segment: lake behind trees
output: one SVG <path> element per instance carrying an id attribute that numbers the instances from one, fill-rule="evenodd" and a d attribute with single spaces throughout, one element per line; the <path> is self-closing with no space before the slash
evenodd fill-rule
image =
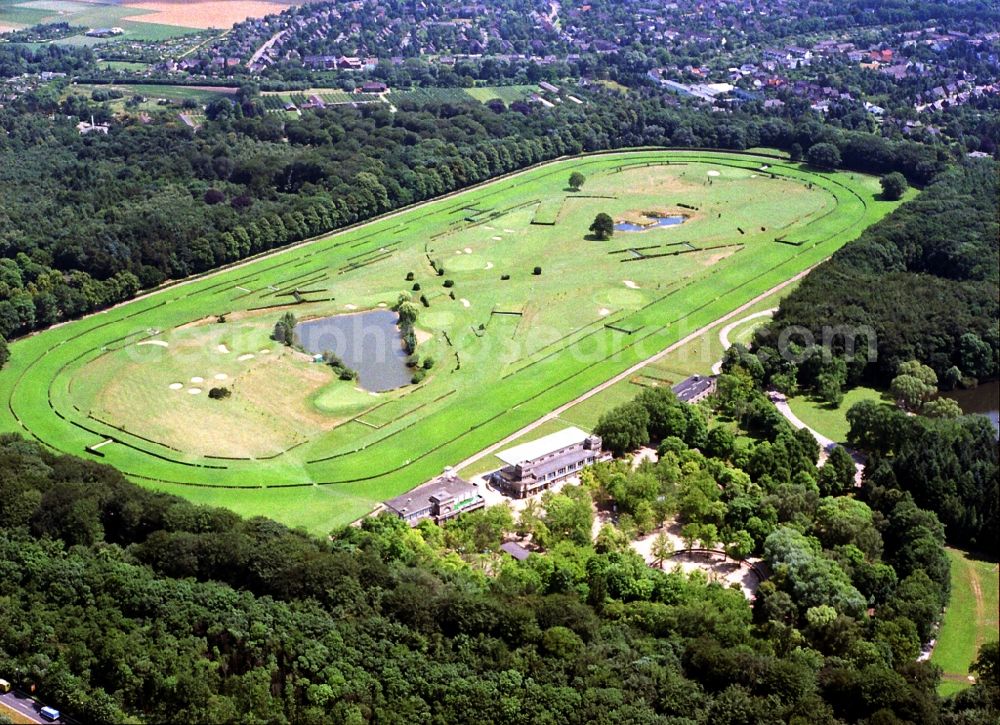
<path id="1" fill-rule="evenodd" d="M 1000 435 L 1000 381 L 992 381 L 981 384 L 974 388 L 950 391 L 943 394 L 943 397 L 950 398 L 958 402 L 964 413 L 969 414 L 975 413 L 985 415 Z"/>
<path id="2" fill-rule="evenodd" d="M 399 316 L 394 312 L 383 309 L 368 312 L 340 315 L 303 322 L 296 325 L 295 332 L 302 347 L 311 354 L 321 354 L 330 350 L 336 354 L 347 367 L 358 372 L 360 386 L 372 392 L 381 392 L 397 388 L 410 383 L 413 373 L 406 365 L 407 354 L 403 346 L 402 337 L 397 326 Z"/>

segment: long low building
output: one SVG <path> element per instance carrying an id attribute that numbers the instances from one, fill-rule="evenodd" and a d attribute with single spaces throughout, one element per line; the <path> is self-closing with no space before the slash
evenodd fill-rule
<path id="1" fill-rule="evenodd" d="M 458 515 L 485 507 L 485 500 L 476 485 L 462 479 L 450 472 L 449 472 L 402 495 L 384 502 L 385 507 L 411 525 L 415 525 L 425 519 L 430 519 L 439 524 Z"/>
<path id="2" fill-rule="evenodd" d="M 706 376 L 694 375 L 673 386 L 672 390 L 681 402 L 692 403 L 698 403 L 716 391 L 717 376 Z"/>
<path id="3" fill-rule="evenodd" d="M 579 472 L 582 468 L 603 458 L 601 437 L 587 433 L 576 427 L 570 427 L 534 441 L 522 444 L 500 452 L 495 455 L 507 465 L 490 476 L 490 483 L 508 495 L 522 498 L 548 488 L 553 484 Z"/>

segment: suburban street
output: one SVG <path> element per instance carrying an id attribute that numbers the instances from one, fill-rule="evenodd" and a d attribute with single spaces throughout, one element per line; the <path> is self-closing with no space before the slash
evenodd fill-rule
<path id="1" fill-rule="evenodd" d="M 42 723 L 51 722 L 42 719 L 38 712 L 39 706 L 33 700 L 22 693 L 12 689 L 11 692 L 0 694 L 0 713 L 6 714 L 5 710 L 13 711 L 12 714 L 16 713 L 22 719 L 12 718 L 15 723 L 25 721 L 36 723 Z M 54 722 L 66 722 L 61 719 Z"/>

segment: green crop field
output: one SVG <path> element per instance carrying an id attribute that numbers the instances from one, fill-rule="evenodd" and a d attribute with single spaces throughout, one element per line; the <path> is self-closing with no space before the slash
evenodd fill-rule
<path id="1" fill-rule="evenodd" d="M 969 666 L 976 659 L 980 645 L 998 639 L 998 562 L 976 559 L 959 550 L 947 549 L 951 564 L 951 595 L 930 661 L 943 669 L 943 678 L 938 690 L 943 695 L 948 695 L 969 686 Z"/>
<path id="2" fill-rule="evenodd" d="M 55 41 L 62 45 L 94 45 L 106 43 L 110 40 L 135 40 L 158 41 L 199 32 L 197 29 L 144 21 L 144 17 L 152 17 L 154 10 L 137 7 L 129 7 L 117 2 L 101 0 L 0 0 L 0 27 L 22 28 L 45 23 L 67 22 L 71 25 L 86 29 L 93 28 L 120 27 L 124 32 L 113 38 L 101 38 L 89 37 L 82 33 Z"/>
<path id="3" fill-rule="evenodd" d="M 141 484 L 250 515 L 262 514 L 319 532 L 364 514 L 373 504 L 418 484 L 491 444 L 828 256 L 898 204 L 878 200 L 878 180 L 858 174 L 817 172 L 800 165 L 750 154 L 642 150 L 559 160 L 180 285 L 12 343 L 12 358 L 0 376 L 0 430 L 24 433 L 57 450 L 111 463 Z M 331 369 L 269 339 L 274 323 L 286 308 L 302 319 L 389 306 L 416 282 L 427 300 L 417 319 L 418 355 L 435 361 L 425 381 L 377 394 L 337 379 Z M 641 220 L 646 212 L 683 214 L 687 221 L 675 226 L 620 233 L 604 243 L 588 238 L 588 226 L 598 211 L 620 219 Z M 588 180 L 579 195 L 564 189 L 571 170 L 584 173 Z M 559 207 L 553 223 L 533 224 L 538 207 Z M 231 399 L 210 401 L 206 390 L 219 385 L 232 388 Z M 795 238 L 798 246 L 775 242 L 776 237 Z"/>

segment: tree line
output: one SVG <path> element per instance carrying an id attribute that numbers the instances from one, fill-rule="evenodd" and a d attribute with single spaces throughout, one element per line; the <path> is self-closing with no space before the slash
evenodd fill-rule
<path id="1" fill-rule="evenodd" d="M 800 123 L 739 113 L 714 115 L 672 106 L 659 99 L 639 99 L 629 104 L 608 103 L 599 93 L 585 106 L 544 111 L 523 105 L 507 108 L 501 103 L 400 102 L 395 114 L 382 107 L 321 109 L 290 121 L 266 112 L 250 92 L 210 103 L 207 121 L 196 135 L 180 122 L 150 125 L 113 123 L 110 134 L 78 135 L 72 119 L 42 115 L 57 112 L 106 121 L 107 110 L 76 99 L 31 98 L 0 112 L 0 209 L 0 335 L 9 338 L 119 302 L 143 288 L 203 271 L 559 156 L 615 148 L 654 145 L 742 149 L 760 145 L 809 149 L 820 143 L 837 145 L 844 166 L 877 173 L 899 170 L 915 183 L 928 182 L 945 163 L 934 148 L 836 129 L 804 118 Z"/>

